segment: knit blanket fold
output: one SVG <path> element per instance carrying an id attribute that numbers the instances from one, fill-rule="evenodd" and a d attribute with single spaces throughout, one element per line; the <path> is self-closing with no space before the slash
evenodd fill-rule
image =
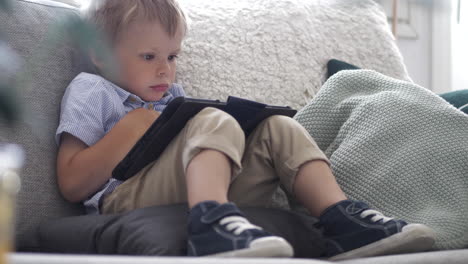
<path id="1" fill-rule="evenodd" d="M 458 110 L 430 91 L 412 83 L 394 79 L 370 70 L 352 70 L 338 72 L 328 80 L 310 103 L 298 112 L 295 119 L 305 127 L 331 161 L 333 171 L 339 184 L 350 198 L 362 200 L 387 215 L 397 217 L 413 223 L 423 223 L 434 229 L 437 236 L 435 249 L 452 249 L 468 247 L 468 116 Z"/>

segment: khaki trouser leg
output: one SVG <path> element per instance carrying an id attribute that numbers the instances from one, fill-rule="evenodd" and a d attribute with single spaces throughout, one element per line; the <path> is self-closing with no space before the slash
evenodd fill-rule
<path id="1" fill-rule="evenodd" d="M 298 123 L 293 119 L 283 116 L 273 116 L 260 123 L 247 140 L 245 153 L 242 162 L 243 168 L 241 172 L 233 181 L 229 190 L 229 199 L 240 206 L 270 206 L 272 202 L 272 197 L 280 182 L 285 187 L 286 191 L 293 195 L 293 186 L 296 176 L 301 165 L 308 161 L 320 159 L 328 162 L 326 157 L 306 130 Z"/>
<path id="2" fill-rule="evenodd" d="M 205 108 L 188 122 L 184 129 L 175 137 L 158 159 L 116 188 L 108 197 L 104 198 L 101 210 L 104 213 L 115 213 L 128 211 L 133 209 L 156 205 L 164 205 L 178 203 L 187 201 L 187 191 L 185 175 L 187 166 L 194 156 L 204 149 L 215 149 L 225 154 L 231 159 L 233 166 L 233 175 L 237 175 L 241 167 L 241 161 L 245 143 L 244 133 L 234 118 L 222 111 L 212 108 Z"/>

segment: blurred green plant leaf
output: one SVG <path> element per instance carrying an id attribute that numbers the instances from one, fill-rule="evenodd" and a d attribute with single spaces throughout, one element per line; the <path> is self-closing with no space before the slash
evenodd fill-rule
<path id="1" fill-rule="evenodd" d="M 16 89 L 16 82 L 17 77 L 20 67 L 19 58 L 14 51 L 5 43 L 0 41 L 0 114 L 11 124 L 19 120 L 20 114 L 18 95 Z"/>
<path id="2" fill-rule="evenodd" d="M 68 40 L 72 45 L 79 49 L 83 56 L 87 56 L 92 52 L 97 55 L 103 66 L 103 74 L 113 79 L 117 72 L 117 67 L 107 42 L 94 26 L 88 23 L 79 16 L 71 16 L 64 19 L 60 19 L 48 29 L 48 33 L 40 49 L 35 52 L 20 71 L 19 62 L 19 58 L 13 50 L 0 40 L 0 116 L 2 116 L 11 124 L 23 118 L 20 106 L 19 93 L 18 89 L 32 89 L 30 77 L 34 67 L 41 65 L 40 62 L 48 59 L 49 54 L 53 54 L 55 49 L 62 45 L 64 39 Z M 10 0 L 0 0 L 0 8 L 8 10 L 11 6 Z M 26 114 L 32 112 L 24 109 Z M 30 116 L 29 119 L 34 120 L 34 117 Z"/>
<path id="3" fill-rule="evenodd" d="M 13 50 L 1 41 L 1 38 L 3 38 L 3 34 L 0 34 L 0 103 L 0 115 L 11 125 L 15 122 L 19 120 L 20 116 L 19 103 L 17 94 L 12 81 L 13 77 L 18 69 L 17 57 Z M 12 10 L 12 4 L 11 0 L 0 0 L 0 11 L 11 12 Z"/>
<path id="4" fill-rule="evenodd" d="M 103 66 L 101 70 L 105 70 L 104 75 L 111 78 L 116 76 L 117 71 L 117 67 L 108 42 L 93 25 L 87 22 L 80 17 L 76 16 L 72 16 L 60 21 L 50 31 L 51 34 L 48 41 L 53 46 L 60 43 L 60 37 L 67 35 L 71 43 L 78 48 L 83 56 L 89 56 L 91 52 L 95 54 Z"/>
<path id="5" fill-rule="evenodd" d="M 104 66 L 105 71 L 101 73 L 111 78 L 117 74 L 117 65 L 112 55 L 109 46 L 105 40 L 94 26 L 84 20 L 79 16 L 67 16 L 62 18 L 58 18 L 57 21 L 49 26 L 45 38 L 39 45 L 40 48 L 29 57 L 21 71 L 18 77 L 18 81 L 16 87 L 20 89 L 19 91 L 26 94 L 32 94 L 34 80 L 31 79 L 32 72 L 35 72 L 35 67 L 40 67 L 42 61 L 47 61 L 50 55 L 57 49 L 64 45 L 70 45 L 77 49 L 82 56 L 88 56 L 91 50 L 100 57 L 100 61 Z M 36 119 L 34 110 L 29 108 L 28 104 L 23 104 L 20 118 L 33 127 L 37 133 L 46 135 L 47 129 Z M 12 117 L 15 118 L 15 115 L 8 115 Z M 65 44 L 64 40 L 69 42 Z M 0 55 L 0 63 L 2 58 Z"/>
<path id="6" fill-rule="evenodd" d="M 0 113 L 3 117 L 6 121 L 7 120 L 10 125 L 19 120 L 20 116 L 20 112 L 18 106 L 18 102 L 17 98 L 18 98 L 14 88 L 5 86 L 5 85 L 0 84 Z"/>
<path id="7" fill-rule="evenodd" d="M 11 0 L 0 0 L 0 9 L 2 9 L 8 12 L 11 11 L 12 7 L 12 5 Z"/>

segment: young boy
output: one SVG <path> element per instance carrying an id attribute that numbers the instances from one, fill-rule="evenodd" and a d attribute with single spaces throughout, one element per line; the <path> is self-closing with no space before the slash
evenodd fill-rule
<path id="1" fill-rule="evenodd" d="M 428 227 L 386 217 L 361 202 L 348 200 L 336 182 L 327 159 L 307 132 L 291 118 L 274 116 L 260 123 L 247 139 L 235 119 L 222 111 L 207 107 L 189 121 L 157 160 L 125 182 L 111 178 L 111 172 L 175 96 L 185 96 L 182 86 L 175 84 L 176 62 L 187 27 L 184 15 L 174 0 L 128 0 L 124 1 L 102 0 L 98 6 L 90 11 L 89 18 L 105 35 L 111 44 L 111 49 L 119 66 L 118 77 L 107 75 L 107 67 L 95 52 L 91 56 L 101 75 L 81 73 L 69 85 L 62 101 L 60 124 L 56 133 L 56 139 L 59 144 L 57 171 L 60 190 L 66 199 L 73 202 L 83 201 L 90 213 L 117 213 L 148 206 L 188 202 L 190 209 L 188 227 L 188 255 L 197 256 L 210 255 L 248 257 L 293 256 L 292 248 L 284 239 L 270 234 L 247 221 L 237 206 L 268 206 L 274 192 L 280 183 L 306 207 L 312 215 L 319 218 L 327 243 L 327 256 L 339 259 L 430 249 L 434 241 L 433 234 Z"/>

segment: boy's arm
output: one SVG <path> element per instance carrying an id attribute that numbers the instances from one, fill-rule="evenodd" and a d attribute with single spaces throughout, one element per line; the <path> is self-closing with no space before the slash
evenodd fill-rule
<path id="1" fill-rule="evenodd" d="M 155 111 L 140 108 L 130 112 L 123 118 L 100 140 L 95 144 L 90 147 L 77 138 L 67 133 L 62 133 L 57 162 L 57 174 L 59 187 L 61 192 L 66 199 L 72 202 L 78 202 L 84 200 L 94 193 L 112 177 L 112 171 L 131 149 L 151 125 L 158 117 L 160 113 Z"/>

